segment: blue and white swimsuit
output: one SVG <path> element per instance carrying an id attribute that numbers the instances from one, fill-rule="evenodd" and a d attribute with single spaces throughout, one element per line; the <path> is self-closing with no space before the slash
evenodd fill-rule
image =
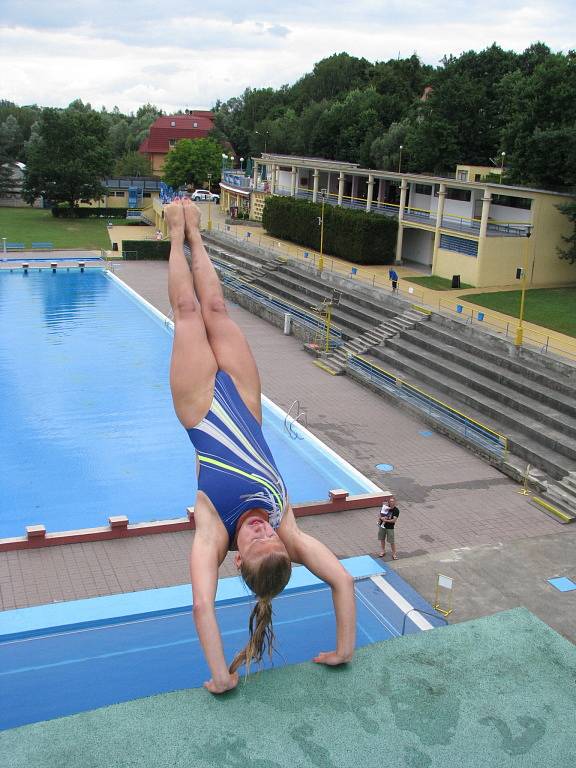
<path id="1" fill-rule="evenodd" d="M 229 374 L 219 369 L 215 378 L 214 395 L 210 410 L 199 424 L 186 431 L 195 447 L 200 466 L 197 489 L 204 492 L 216 509 L 226 528 L 232 545 L 236 532 L 236 525 L 240 516 L 248 510 L 258 508 L 268 512 L 270 525 L 275 529 L 279 527 L 287 502 L 287 491 L 262 432 L 261 426 L 245 404 Z"/>

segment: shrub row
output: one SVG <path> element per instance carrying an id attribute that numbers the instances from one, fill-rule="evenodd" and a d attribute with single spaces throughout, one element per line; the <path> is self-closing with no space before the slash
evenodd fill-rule
<path id="1" fill-rule="evenodd" d="M 324 233 L 323 252 L 360 264 L 388 264 L 394 262 L 398 223 L 396 219 L 390 218 L 382 215 L 347 209 L 338 206 L 324 205 Z M 318 251 L 320 247 L 320 230 L 321 204 L 279 196 L 267 198 L 264 209 L 262 222 L 265 229 L 272 235 Z"/>
<path id="2" fill-rule="evenodd" d="M 127 208 L 88 208 L 90 207 L 80 208 L 60 207 L 54 206 L 51 210 L 53 216 L 59 218 L 101 218 L 125 218 L 126 214 Z"/>
<path id="3" fill-rule="evenodd" d="M 139 240 L 122 240 L 122 249 L 123 259 L 130 260 L 166 260 L 169 258 L 170 246 L 170 241 Z"/>

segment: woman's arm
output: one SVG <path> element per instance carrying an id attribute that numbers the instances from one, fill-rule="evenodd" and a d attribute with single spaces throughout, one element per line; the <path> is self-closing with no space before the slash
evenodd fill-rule
<path id="1" fill-rule="evenodd" d="M 344 568 L 330 549 L 313 537 L 299 530 L 291 510 L 288 514 L 292 516 L 292 521 L 283 521 L 279 533 L 293 561 L 303 564 L 313 573 L 331 586 L 337 627 L 336 651 L 321 652 L 313 660 L 317 662 L 332 665 L 342 664 L 351 660 L 355 649 L 356 625 L 356 610 L 353 578 Z"/>
<path id="2" fill-rule="evenodd" d="M 239 676 L 229 674 L 214 606 L 218 577 L 218 567 L 225 555 L 218 531 L 204 531 L 202 525 L 195 533 L 192 547 L 190 565 L 193 596 L 193 617 L 202 648 L 211 673 L 211 679 L 203 684 L 211 693 L 221 693 L 236 687 Z"/>

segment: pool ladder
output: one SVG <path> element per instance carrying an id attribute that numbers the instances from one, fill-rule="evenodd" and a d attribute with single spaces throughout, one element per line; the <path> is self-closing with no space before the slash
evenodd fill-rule
<path id="1" fill-rule="evenodd" d="M 296 424 L 300 424 L 306 428 L 308 427 L 307 413 L 305 410 L 301 411 L 300 408 L 300 400 L 295 400 L 291 405 L 286 414 L 284 422 L 284 427 L 292 439 L 304 439 L 304 436 L 299 434 L 298 430 L 293 426 Z M 297 413 L 294 417 L 293 413 Z"/>

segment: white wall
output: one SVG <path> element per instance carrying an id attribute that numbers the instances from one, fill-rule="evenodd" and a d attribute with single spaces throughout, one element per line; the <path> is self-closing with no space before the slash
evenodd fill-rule
<path id="1" fill-rule="evenodd" d="M 432 266 L 434 235 L 432 232 L 405 227 L 403 235 L 402 254 L 402 260 L 411 261 L 428 266 Z"/>

